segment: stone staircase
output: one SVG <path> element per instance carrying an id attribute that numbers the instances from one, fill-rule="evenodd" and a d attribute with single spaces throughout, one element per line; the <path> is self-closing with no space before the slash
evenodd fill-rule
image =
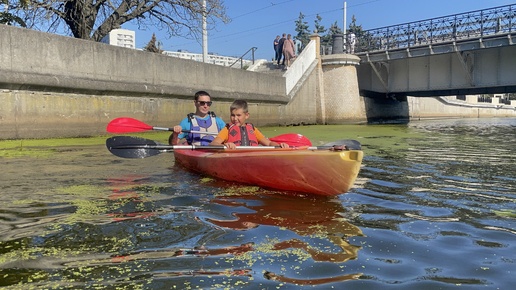
<path id="1" fill-rule="evenodd" d="M 278 66 L 276 62 L 269 61 L 265 60 L 260 60 L 260 61 L 256 63 L 247 70 L 249 70 L 262 73 L 274 74 L 275 75 L 282 76 L 285 72 L 284 66 L 280 65 Z"/>

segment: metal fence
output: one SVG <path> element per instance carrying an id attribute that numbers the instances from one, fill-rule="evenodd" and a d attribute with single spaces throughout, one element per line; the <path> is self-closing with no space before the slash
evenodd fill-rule
<path id="1" fill-rule="evenodd" d="M 516 4 L 509 5 L 447 16 L 385 27 L 362 31 L 357 31 L 357 41 L 355 49 L 355 53 L 387 50 L 405 48 L 467 39 L 472 38 L 483 38 L 491 35 L 504 34 L 508 34 L 516 32 Z"/>

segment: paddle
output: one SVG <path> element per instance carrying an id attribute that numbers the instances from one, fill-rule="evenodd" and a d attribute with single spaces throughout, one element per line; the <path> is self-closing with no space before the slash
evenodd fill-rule
<path id="1" fill-rule="evenodd" d="M 227 148 L 223 145 L 210 145 L 206 146 L 200 145 L 167 145 L 155 142 L 155 141 L 139 137 L 123 136 L 116 136 L 106 139 L 106 146 L 111 153 L 119 157 L 128 158 L 144 158 L 179 149 L 200 150 L 198 149 L 207 150 L 224 150 Z M 237 149 L 267 150 L 278 148 L 280 147 L 268 146 L 237 146 Z"/>
<path id="2" fill-rule="evenodd" d="M 224 150 L 225 146 L 221 145 L 211 146 L 187 145 L 164 145 L 148 139 L 138 137 L 124 136 L 114 136 L 116 137 L 111 137 L 106 140 L 106 146 L 111 153 L 119 157 L 126 158 L 144 158 L 160 154 L 166 152 L 170 152 L 177 149 L 204 150 Z M 354 140 L 342 140 L 330 143 L 321 146 L 315 147 L 306 147 L 302 149 L 317 150 L 345 150 L 342 145 L 345 145 L 347 149 L 352 149 L 348 146 L 360 146 L 360 143 Z M 266 150 L 278 148 L 279 147 L 267 146 L 238 146 L 237 149 L 256 150 Z M 340 143 L 333 145 L 327 145 L 333 143 Z"/>
<path id="3" fill-rule="evenodd" d="M 147 131 L 152 130 L 169 131 L 173 131 L 173 128 L 169 128 L 161 127 L 151 126 L 143 122 L 133 118 L 122 117 L 120 118 L 115 118 L 108 124 L 106 128 L 107 132 L 114 133 L 133 133 Z M 182 130 L 182 132 L 189 133 L 200 133 L 208 135 L 216 135 L 219 133 L 211 132 L 207 132 L 186 130 Z"/>
<path id="4" fill-rule="evenodd" d="M 173 131 L 173 128 L 158 127 L 149 125 L 143 122 L 133 118 L 126 117 L 122 117 L 113 119 L 107 126 L 106 130 L 111 133 L 133 133 L 146 131 L 150 130 Z M 312 146 L 312 144 L 308 138 L 300 134 L 290 133 L 286 134 L 283 134 L 269 139 L 278 143 L 286 143 L 290 146 L 294 146 L 298 147 L 305 146 Z M 182 132 L 191 133 L 199 133 L 209 135 L 216 135 L 219 133 L 209 132 L 194 131 L 186 130 L 182 130 Z"/>

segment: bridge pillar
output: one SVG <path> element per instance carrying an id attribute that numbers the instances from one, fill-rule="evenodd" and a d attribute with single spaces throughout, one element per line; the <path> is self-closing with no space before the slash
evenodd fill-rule
<path id="1" fill-rule="evenodd" d="M 359 65 L 360 59 L 358 56 L 347 54 L 334 54 L 321 56 L 322 63 L 324 94 L 321 99 L 324 104 L 325 114 L 324 124 L 339 124 L 353 122 L 367 122 L 367 119 L 364 100 L 359 96 L 359 90 L 357 72 L 356 66 Z"/>

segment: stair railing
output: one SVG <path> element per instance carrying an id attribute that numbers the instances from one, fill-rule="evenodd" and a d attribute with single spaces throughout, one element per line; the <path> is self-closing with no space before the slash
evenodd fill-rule
<path id="1" fill-rule="evenodd" d="M 257 47 L 252 47 L 241 56 L 234 62 L 229 66 L 232 67 L 237 63 L 240 62 L 241 69 L 243 69 L 243 59 L 250 51 L 252 56 L 252 64 L 256 63 L 255 62 L 255 52 L 257 49 Z"/>

